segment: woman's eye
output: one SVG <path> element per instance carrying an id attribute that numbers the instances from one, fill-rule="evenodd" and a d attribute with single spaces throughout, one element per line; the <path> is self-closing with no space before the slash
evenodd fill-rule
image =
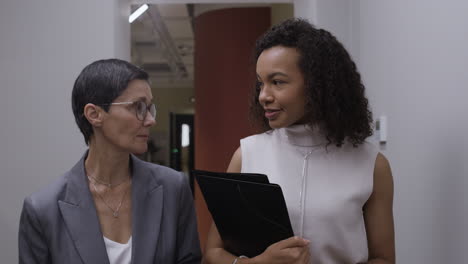
<path id="1" fill-rule="evenodd" d="M 141 101 L 137 101 L 136 103 L 135 101 L 135 108 L 137 112 L 144 112 L 146 109 L 146 105 L 145 103 Z"/>
<path id="2" fill-rule="evenodd" d="M 261 89 L 263 86 L 263 82 L 257 81 L 256 83 L 256 87 L 257 89 Z"/>
<path id="3" fill-rule="evenodd" d="M 280 80 L 273 80 L 273 84 L 275 85 L 279 85 L 285 83 L 284 81 Z"/>

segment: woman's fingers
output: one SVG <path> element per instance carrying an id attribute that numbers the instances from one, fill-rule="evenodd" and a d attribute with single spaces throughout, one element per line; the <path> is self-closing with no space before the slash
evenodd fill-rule
<path id="1" fill-rule="evenodd" d="M 309 260 L 309 246 L 308 248 L 309 241 L 298 237 L 292 237 L 287 239 L 283 240 L 271 245 L 265 252 L 260 255 L 256 257 L 258 263 L 278 264 L 289 263 L 307 264 Z"/>
<path id="2" fill-rule="evenodd" d="M 303 247 L 308 246 L 308 245 L 310 241 L 296 236 L 290 238 L 283 240 L 282 240 L 272 245 L 273 246 L 277 247 L 280 249 L 290 248 L 297 247 Z"/>
<path id="3" fill-rule="evenodd" d="M 302 252 L 299 263 L 304 264 L 310 264 L 310 259 L 311 255 L 310 254 L 309 247 L 303 247 L 302 250 Z"/>

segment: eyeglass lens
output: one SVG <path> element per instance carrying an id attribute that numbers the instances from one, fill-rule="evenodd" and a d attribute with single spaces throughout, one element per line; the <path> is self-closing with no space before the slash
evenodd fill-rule
<path id="1" fill-rule="evenodd" d="M 148 110 L 148 107 L 146 103 L 142 101 L 138 101 L 136 106 L 137 114 L 138 119 L 143 121 L 146 117 L 147 112 L 149 111 L 152 117 L 155 118 L 156 116 L 156 108 L 154 104 L 151 104 Z"/>

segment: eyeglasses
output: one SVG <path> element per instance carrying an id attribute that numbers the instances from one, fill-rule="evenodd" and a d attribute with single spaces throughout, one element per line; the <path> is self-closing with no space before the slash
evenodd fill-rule
<path id="1" fill-rule="evenodd" d="M 103 105 L 133 105 L 133 106 L 135 110 L 137 119 L 141 121 L 144 121 L 149 110 L 150 115 L 155 119 L 156 117 L 156 108 L 155 104 L 152 103 L 148 105 L 143 101 L 134 101 L 132 102 L 119 102 L 107 104 L 100 104 Z"/>

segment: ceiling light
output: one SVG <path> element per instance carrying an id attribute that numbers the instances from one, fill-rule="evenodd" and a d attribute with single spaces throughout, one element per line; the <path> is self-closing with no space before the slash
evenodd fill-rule
<path id="1" fill-rule="evenodd" d="M 129 16 L 129 23 L 131 23 L 135 20 L 148 9 L 148 5 L 146 4 L 145 4 L 141 6 Z"/>

